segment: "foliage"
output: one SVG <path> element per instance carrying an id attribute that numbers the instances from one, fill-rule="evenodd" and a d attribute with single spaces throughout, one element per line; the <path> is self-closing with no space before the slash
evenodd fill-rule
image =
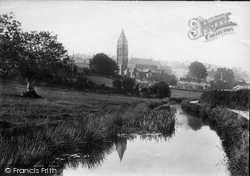
<path id="1" fill-rule="evenodd" d="M 169 87 L 169 85 L 164 82 L 158 82 L 160 83 L 155 83 L 155 84 L 147 88 L 143 88 L 141 91 L 141 96 L 145 98 L 163 98 L 170 97 L 171 95 L 171 91 Z"/>
<path id="2" fill-rule="evenodd" d="M 163 74 L 158 74 L 151 77 L 147 78 L 147 80 L 152 81 L 164 82 L 169 85 L 175 85 L 177 84 L 177 80 L 176 76 L 172 74 L 173 75 L 170 75 L 166 73 L 161 73 Z"/>
<path id="3" fill-rule="evenodd" d="M 236 82 L 234 78 L 234 73 L 232 69 L 224 68 L 217 68 L 216 73 L 215 71 L 214 79 L 212 83 L 213 87 L 211 87 L 218 90 L 225 89 L 230 89 L 234 87 Z"/>
<path id="4" fill-rule="evenodd" d="M 1 25 L 0 28 L 1 38 L 0 58 L 1 58 L 0 63 L 0 68 L 4 74 L 12 74 L 10 73 L 11 71 L 13 75 L 14 70 L 13 68 L 17 65 L 20 60 L 19 53 L 20 49 L 22 52 L 22 45 L 21 47 L 22 37 L 22 33 L 21 24 L 20 22 L 15 20 L 15 17 L 13 13 L 9 13 L 11 14 L 6 14 L 0 15 L 0 21 Z"/>
<path id="5" fill-rule="evenodd" d="M 214 79 L 215 71 L 215 69 L 212 69 L 208 71 L 208 77 L 212 78 L 213 79 Z"/>
<path id="6" fill-rule="evenodd" d="M 136 84 L 136 80 L 132 78 L 126 77 L 125 76 L 122 80 L 122 86 L 123 90 L 128 91 L 129 92 L 134 90 Z"/>
<path id="7" fill-rule="evenodd" d="M 90 75 L 91 73 L 90 69 L 88 68 L 84 68 L 86 67 L 82 68 L 84 76 L 85 75 Z"/>
<path id="8" fill-rule="evenodd" d="M 137 92 L 139 90 L 135 89 L 137 88 L 136 85 L 136 80 L 132 78 L 127 77 L 125 76 L 126 77 L 122 77 L 119 79 L 115 79 L 112 84 L 113 84 L 113 88 L 114 88 L 119 91 L 122 91 L 124 93 L 131 93 L 133 94 Z"/>
<path id="9" fill-rule="evenodd" d="M 151 87 L 151 92 L 156 95 L 157 98 L 162 98 L 169 97 L 171 96 L 171 92 L 169 86 L 169 85 L 164 82 L 160 82 L 155 84 Z"/>
<path id="10" fill-rule="evenodd" d="M 237 91 L 212 91 L 204 92 L 201 97 L 199 101 L 202 103 L 204 103 L 208 104 L 213 107 L 217 106 L 221 106 L 229 108 L 246 110 L 249 109 L 249 105 L 250 91 L 248 90 L 239 90 Z"/>
<path id="11" fill-rule="evenodd" d="M 117 89 L 118 90 L 122 90 L 122 85 L 123 83 L 121 79 L 116 79 L 111 83 L 113 84 L 113 88 Z"/>
<path id="12" fill-rule="evenodd" d="M 5 31 L 4 36 L 4 41 L 3 46 L 1 50 L 1 68 L 6 74 L 10 74 L 14 70 L 15 70 L 24 77 L 28 79 L 39 79 L 37 80 L 45 79 L 51 76 L 57 77 L 62 75 L 63 70 L 67 68 L 66 61 L 61 59 L 65 57 L 66 51 L 61 43 L 57 42 L 57 36 L 52 34 L 48 32 L 38 32 L 34 31 L 30 32 L 23 32 L 21 28 L 21 23 L 15 20 L 15 17 L 13 13 L 1 15 L 1 21 L 5 24 L 1 30 Z"/>
<path id="13" fill-rule="evenodd" d="M 61 43 L 57 42 L 57 36 L 45 31 L 39 32 L 34 31 L 30 32 L 23 32 L 21 27 L 21 23 L 15 19 L 15 15 L 12 13 L 0 15 L 0 19 L 1 23 L 0 32 L 3 33 L 3 41 L 0 48 L 0 68 L 5 76 L 12 77 L 16 77 L 20 75 L 26 79 L 27 85 L 27 91 L 22 94 L 22 96 L 27 97 L 41 97 L 36 94 L 34 87 L 34 82 L 41 80 L 52 80 L 60 78 L 65 76 L 69 67 L 67 64 L 67 60 L 66 51 Z"/>
<path id="14" fill-rule="evenodd" d="M 199 82 L 202 80 L 200 79 L 204 79 L 206 78 L 208 74 L 206 68 L 201 62 L 195 61 L 196 62 L 192 62 L 189 67 L 188 77 L 195 79 Z"/>
<path id="15" fill-rule="evenodd" d="M 90 68 L 91 72 L 99 74 L 101 74 L 109 76 L 115 75 L 115 74 L 118 70 L 119 67 L 118 66 L 116 62 L 105 54 L 103 53 L 98 53 L 92 58 L 94 59 L 90 59 Z"/>

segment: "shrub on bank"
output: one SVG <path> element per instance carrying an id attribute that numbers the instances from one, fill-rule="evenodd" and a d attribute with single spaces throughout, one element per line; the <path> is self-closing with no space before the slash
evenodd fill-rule
<path id="1" fill-rule="evenodd" d="M 231 108 L 236 109 L 246 110 L 249 109 L 249 102 L 250 94 L 250 90 L 244 89 L 246 90 L 230 91 L 212 91 L 204 92 L 201 97 L 199 101 L 200 103 L 204 103 L 209 104 L 209 105 L 214 107 L 219 106 Z"/>
<path id="2" fill-rule="evenodd" d="M 171 95 L 171 91 L 169 85 L 164 82 L 158 82 L 160 83 L 156 83 L 150 87 L 146 88 L 144 88 L 140 91 L 141 95 L 141 97 L 146 98 L 164 98 L 168 97 L 168 99 Z"/>
<path id="3" fill-rule="evenodd" d="M 126 77 L 121 77 L 117 78 L 112 82 L 114 90 L 114 91 L 119 93 L 120 94 L 125 94 L 136 95 L 136 97 L 139 93 L 138 86 L 136 84 L 136 80 L 132 78 L 127 77 L 125 76 Z"/>
<path id="4" fill-rule="evenodd" d="M 237 114 L 230 111 L 226 109 L 219 107 L 212 109 L 210 117 L 208 121 L 208 123 L 214 124 L 214 126 L 215 130 L 220 137 L 221 138 L 224 149 L 227 155 L 228 161 L 228 168 L 232 176 L 233 175 L 249 175 L 249 121 L 243 117 L 239 118 Z"/>

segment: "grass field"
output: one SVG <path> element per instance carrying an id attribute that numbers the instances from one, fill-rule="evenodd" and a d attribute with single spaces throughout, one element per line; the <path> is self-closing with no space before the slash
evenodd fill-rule
<path id="1" fill-rule="evenodd" d="M 17 96 L 26 90 L 26 86 L 16 83 L 6 83 L 0 82 L 0 105 L 1 109 L 0 114 L 0 120 L 4 120 L 11 121 L 14 123 L 29 123 L 33 121 L 41 123 L 45 120 L 69 119 L 86 116 L 92 116 L 98 114 L 104 114 L 113 112 L 124 106 L 134 105 L 139 103 L 154 104 L 160 104 L 161 101 L 158 99 L 147 99 L 117 95 L 108 95 L 76 91 L 69 91 L 61 89 L 54 89 L 46 87 L 36 87 L 36 92 L 44 98 L 38 99 L 34 99 L 24 98 Z M 200 92 L 194 92 L 178 90 L 172 90 L 172 97 L 179 98 L 198 99 L 201 94 Z"/>
<path id="2" fill-rule="evenodd" d="M 171 97 L 174 98 L 180 98 L 193 99 L 191 100 L 195 99 L 199 99 L 202 93 L 203 92 L 194 91 L 190 91 L 186 90 L 188 91 L 183 90 L 171 89 L 172 93 Z M 101 83 L 106 85 L 107 86 L 112 87 L 112 84 L 113 80 L 111 79 L 100 76 L 85 76 L 88 78 L 92 81 L 95 82 Z"/>
<path id="3" fill-rule="evenodd" d="M 112 84 L 113 80 L 111 79 L 100 76 L 86 76 L 87 78 L 94 82 L 98 82 L 99 83 L 104 84 L 109 87 L 112 87 Z"/>
<path id="4" fill-rule="evenodd" d="M 183 98 L 192 99 L 196 99 L 198 100 L 202 94 L 202 92 L 198 92 L 188 91 L 183 90 L 171 89 L 171 93 L 172 91 L 171 96 L 173 98 Z"/>
<path id="5" fill-rule="evenodd" d="M 44 98 L 38 99 L 22 98 L 17 95 L 19 95 L 26 90 L 25 85 L 21 85 L 16 83 L 10 83 L 6 84 L 0 83 L 0 105 L 1 109 L 0 114 L 0 120 L 6 120 L 10 118 L 14 121 L 19 122 L 27 122 L 31 119 L 52 119 L 71 118 L 94 115 L 95 114 L 102 114 L 109 113 L 116 110 L 122 106 L 127 106 L 132 104 L 136 104 L 141 102 L 160 101 L 158 100 L 150 100 L 133 97 L 119 96 L 98 94 L 92 93 L 74 91 L 70 91 L 59 89 L 53 89 L 46 87 L 36 87 L 36 92 Z"/>

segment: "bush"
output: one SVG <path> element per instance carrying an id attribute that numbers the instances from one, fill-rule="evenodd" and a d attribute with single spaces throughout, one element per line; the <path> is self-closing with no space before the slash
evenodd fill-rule
<path id="1" fill-rule="evenodd" d="M 112 84 L 113 84 L 113 88 L 115 88 L 119 93 L 126 94 L 132 94 L 136 95 L 137 94 L 139 90 L 138 91 L 138 86 L 136 86 L 136 82 L 135 79 L 127 77 L 122 77 L 118 79 L 116 79 L 114 80 Z"/>
<path id="2" fill-rule="evenodd" d="M 122 80 L 120 79 L 116 79 L 111 83 L 113 84 L 113 88 L 117 89 L 118 90 L 122 90 Z"/>
<path id="3" fill-rule="evenodd" d="M 171 91 L 169 87 L 169 85 L 164 82 L 160 82 L 158 83 L 157 83 L 152 86 L 147 88 L 143 88 L 141 91 L 141 96 L 145 98 L 163 98 L 170 97 L 171 95 Z"/>
<path id="4" fill-rule="evenodd" d="M 88 68 L 83 67 L 85 68 L 82 69 L 83 73 L 82 74 L 86 75 L 90 75 L 91 74 L 91 70 Z"/>
<path id="5" fill-rule="evenodd" d="M 105 54 L 103 53 L 98 53 L 92 58 L 94 59 L 90 59 L 90 68 L 91 72 L 108 76 L 115 75 L 115 74 L 119 69 L 119 68 L 116 62 Z"/>
<path id="6" fill-rule="evenodd" d="M 231 91 L 233 92 L 227 91 L 214 91 L 204 92 L 201 97 L 200 100 L 201 104 L 202 103 L 210 104 L 213 107 L 217 106 L 221 106 L 230 108 L 246 110 L 249 109 L 249 103 L 250 91 L 248 90 L 241 90 L 237 91 Z"/>
<path id="7" fill-rule="evenodd" d="M 135 79 L 127 77 L 124 77 L 122 81 L 122 85 L 123 89 L 124 90 L 128 92 L 130 92 L 134 90 L 136 83 Z"/>
<path id="8" fill-rule="evenodd" d="M 151 91 L 152 89 L 152 93 L 155 94 L 157 98 L 164 98 L 169 97 L 171 96 L 171 92 L 169 86 L 169 85 L 164 82 L 160 82 L 158 83 L 157 83 L 153 85 Z"/>

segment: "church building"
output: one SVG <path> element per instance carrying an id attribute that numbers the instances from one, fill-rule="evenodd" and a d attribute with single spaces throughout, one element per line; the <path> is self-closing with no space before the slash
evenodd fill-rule
<path id="1" fill-rule="evenodd" d="M 119 74 L 122 75 L 126 75 L 132 78 L 134 78 L 140 80 L 145 80 L 149 77 L 162 73 L 161 66 L 161 64 L 157 61 L 152 60 L 154 59 L 136 58 L 131 58 L 129 61 L 128 56 L 128 42 L 125 35 L 124 31 L 122 29 L 119 39 L 117 43 L 117 63 L 119 67 Z"/>

